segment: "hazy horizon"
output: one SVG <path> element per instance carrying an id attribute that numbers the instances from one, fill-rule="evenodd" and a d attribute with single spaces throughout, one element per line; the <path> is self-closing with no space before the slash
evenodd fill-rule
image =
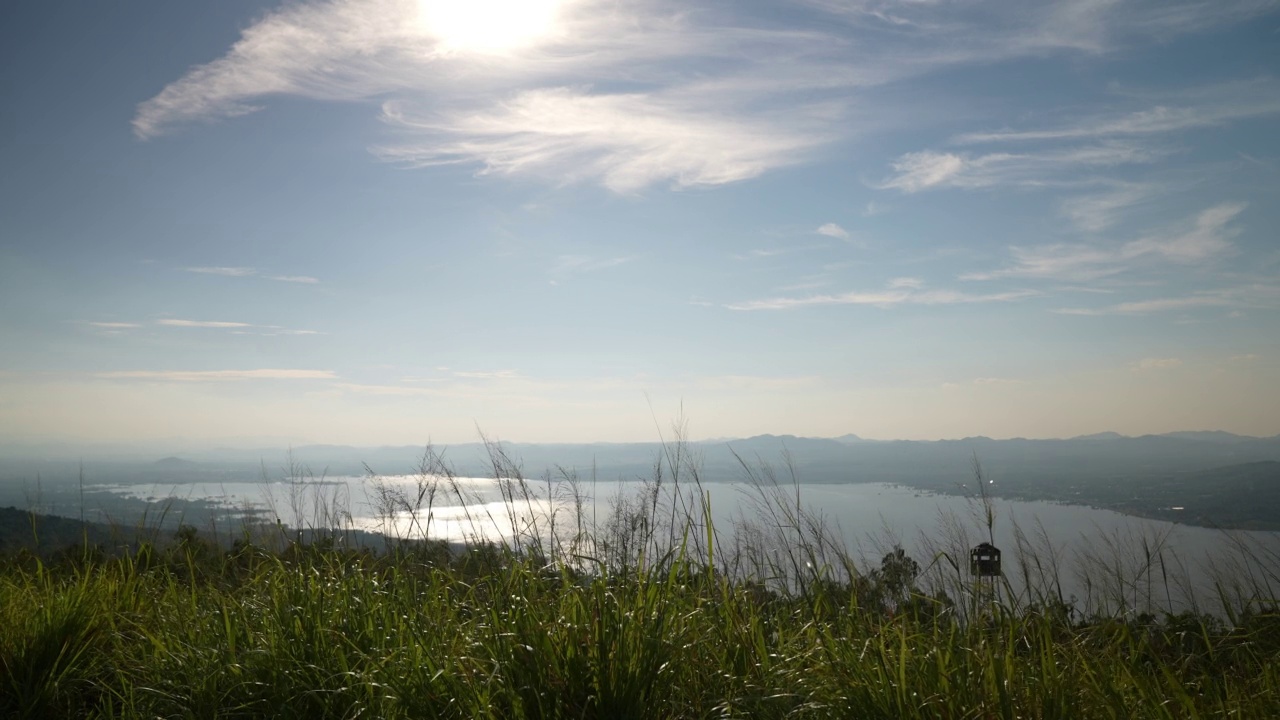
<path id="1" fill-rule="evenodd" d="M 995 437 L 979 435 L 931 438 L 871 438 L 847 434 L 836 436 L 801 436 L 783 433 L 768 433 L 751 436 L 729 437 L 702 437 L 690 434 L 678 439 L 668 427 L 660 437 L 634 441 L 561 441 L 541 443 L 509 438 L 478 434 L 472 439 L 454 443 L 445 443 L 427 440 L 415 443 L 398 443 L 356 444 L 311 442 L 303 438 L 240 437 L 220 438 L 169 437 L 127 442 L 81 442 L 48 438 L 14 442 L 0 442 L 0 450 L 63 453 L 61 457 L 47 459 L 74 462 L 76 453 L 89 453 L 88 458 L 108 459 L 115 457 L 137 461 L 164 456 L 200 455 L 205 453 L 282 452 L 286 453 L 328 447 L 374 452 L 378 450 L 433 447 L 440 451 L 452 447 L 476 447 L 488 441 L 510 446 L 560 446 L 579 447 L 623 445 L 658 445 L 679 439 L 695 444 L 740 443 L 770 438 L 785 440 L 828 440 L 851 446 L 906 442 L 927 443 L 953 443 L 978 440 L 1000 442 L 1014 441 L 1051 442 L 1109 439 L 1174 438 L 1214 444 L 1241 441 L 1280 441 L 1280 436 L 1261 436 L 1243 435 L 1217 430 L 1192 430 L 1140 435 L 1126 435 L 1105 431 L 1070 437 Z M 298 455 L 297 460 L 307 462 L 307 457 Z M 91 453 L 107 453 L 97 457 Z"/>
<path id="2" fill-rule="evenodd" d="M 50 442 L 117 445 L 258 441 L 365 446 L 474 443 L 478 430 L 513 443 L 654 442 L 683 416 L 692 439 L 773 435 L 929 440 L 972 437 L 1072 438 L 1106 431 L 1132 436 L 1213 429 L 1266 439 L 1280 434 L 1280 55 L 1280 0 L 1153 0 L 937 3 L 890 0 L 793 0 L 771 3 L 568 0 L 239 0 L 190 6 L 152 0 L 119 5 L 51 1 L 0 8 L 0 446 Z"/>

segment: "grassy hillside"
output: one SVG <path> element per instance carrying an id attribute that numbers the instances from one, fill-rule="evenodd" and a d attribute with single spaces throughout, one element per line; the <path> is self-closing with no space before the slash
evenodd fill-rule
<path id="1" fill-rule="evenodd" d="M 119 535 L 114 528 L 108 525 L 36 513 L 11 507 L 0 508 L 0 554 L 13 554 L 22 549 L 46 553 L 68 549 L 74 550 L 86 546 L 113 546 Z"/>
<path id="2" fill-rule="evenodd" d="M 1020 589 L 1001 578 L 975 581 L 964 556 L 951 551 L 916 560 L 893 548 L 876 563 L 859 564 L 842 550 L 763 468 L 757 522 L 728 536 L 711 525 L 695 469 L 677 447 L 665 453 L 645 491 L 619 502 L 612 516 L 596 526 L 578 515 L 523 524 L 499 545 L 475 543 L 460 551 L 439 542 L 389 540 L 384 550 L 350 549 L 342 529 L 290 543 L 290 533 L 245 534 L 231 550 L 218 549 L 186 528 L 163 547 L 143 543 L 125 554 L 86 551 L 45 561 L 24 553 L 0 563 L 0 712 L 10 717 L 655 718 L 686 717 L 843 718 L 1280 718 L 1280 621 L 1275 558 L 1241 545 L 1244 574 L 1222 579 L 1214 607 L 1173 614 L 1159 606 L 1173 582 L 1162 565 L 1164 593 L 1150 563 L 1143 578 L 1126 576 L 1111 601 L 1081 603 L 1053 592 L 1052 557 L 1010 553 L 1006 562 L 1045 563 L 1048 572 Z M 385 511 L 429 520 L 438 493 L 459 492 L 445 466 L 436 464 L 416 488 L 385 487 Z M 494 468 L 513 518 L 536 501 L 533 488 L 498 453 Z"/>
<path id="3" fill-rule="evenodd" d="M 451 559 L 426 545 L 385 556 L 300 546 L 275 555 L 248 546 L 224 555 L 191 543 L 164 555 L 149 554 L 53 566 L 8 564 L 0 575 L 0 621 L 6 629 L 0 644 L 0 708 L 11 717 L 570 717 L 1151 718 L 1280 716 L 1280 620 L 1272 606 L 1239 616 L 1233 628 L 1205 616 L 1074 618 L 1063 608 L 983 605 L 965 622 L 949 600 L 926 596 L 875 571 L 852 583 L 820 583 L 784 595 L 731 579 L 687 558 L 675 557 L 646 570 L 590 575 L 551 569 L 539 561 L 479 549 Z"/>

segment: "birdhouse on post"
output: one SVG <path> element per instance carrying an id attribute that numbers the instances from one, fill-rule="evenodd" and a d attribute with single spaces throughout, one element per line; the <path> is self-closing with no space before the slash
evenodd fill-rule
<path id="1" fill-rule="evenodd" d="M 973 549 L 970 555 L 972 574 L 979 577 L 995 577 L 1001 575 L 1001 551 L 992 544 L 984 542 Z"/>

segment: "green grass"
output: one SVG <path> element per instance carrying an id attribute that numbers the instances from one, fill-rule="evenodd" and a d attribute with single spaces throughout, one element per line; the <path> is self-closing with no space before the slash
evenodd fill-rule
<path id="1" fill-rule="evenodd" d="M 0 576 L 1 670 L 0 709 L 16 717 L 609 717 L 1124 718 L 1275 717 L 1280 711 L 1280 629 L 1273 614 L 1257 614 L 1235 629 L 1197 616 L 1125 622 L 1111 618 L 1072 623 L 1055 614 L 1000 610 L 963 622 L 948 607 L 918 596 L 915 609 L 860 608 L 853 589 L 830 582 L 803 595 L 773 595 L 680 558 L 648 572 L 584 576 L 504 554 L 481 570 L 460 560 L 440 562 L 408 550 L 389 555 L 333 550 L 271 555 L 246 548 L 193 565 L 178 551 L 147 568 L 129 556 L 34 569 L 11 565 Z"/>
<path id="2" fill-rule="evenodd" d="M 146 568 L 128 558 L 101 559 L 84 566 L 7 568 L 0 577 L 1 667 L 0 709 L 16 717 L 609 717 L 1124 718 L 1275 717 L 1280 711 L 1280 640 L 1275 615 L 1259 615 L 1238 629 L 1187 617 L 1139 623 L 1100 619 L 1080 624 L 1039 612 L 1012 614 L 997 609 L 968 623 L 924 600 L 915 611 L 859 608 L 856 595 L 833 584 L 801 596 L 767 595 L 684 560 L 672 561 L 665 569 L 619 576 L 578 577 L 510 556 L 478 573 L 461 562 L 438 564 L 409 552 L 387 556 L 337 551 L 270 556 L 243 550 L 192 576 L 178 556 Z"/>
<path id="3" fill-rule="evenodd" d="M 113 555 L 89 552 L 44 562 L 29 555 L 0 560 L 0 715 L 9 717 L 248 718 L 714 718 L 1280 718 L 1280 622 L 1274 597 L 1232 595 L 1227 619 L 1196 613 L 1079 612 L 1068 604 L 1004 588 L 997 600 L 938 559 L 924 569 L 901 553 L 889 552 L 878 567 L 863 568 L 824 544 L 821 525 L 785 496 L 763 493 L 762 517 L 778 534 L 730 548 L 710 522 L 692 465 L 660 463 L 652 485 L 599 527 L 561 518 L 562 538 L 545 528 L 529 528 L 505 543 L 452 552 L 438 543 L 396 541 L 380 552 L 342 548 L 341 536 L 306 546 L 250 537 L 231 550 L 215 548 L 188 531 L 172 544 Z M 515 479 L 509 505 L 529 505 L 535 486 L 505 464 L 494 475 Z M 423 472 L 423 482 L 448 482 L 448 476 Z"/>

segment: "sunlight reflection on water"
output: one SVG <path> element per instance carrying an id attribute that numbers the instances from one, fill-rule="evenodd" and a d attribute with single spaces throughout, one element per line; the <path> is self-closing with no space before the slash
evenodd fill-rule
<path id="1" fill-rule="evenodd" d="M 533 481 L 505 486 L 490 478 L 423 479 L 418 476 L 384 476 L 375 483 L 366 477 L 336 477 L 300 483 L 194 483 L 169 487 L 116 485 L 106 489 L 125 497 L 156 500 L 168 497 L 201 500 L 229 509 L 257 508 L 293 527 L 319 527 L 340 508 L 343 526 L 404 538 L 425 537 L 456 542 L 487 540 L 506 543 L 518 536 L 547 538 L 552 518 L 563 532 L 577 527 L 574 500 L 564 485 Z M 1020 536 L 1028 549 L 1057 559 L 1064 595 L 1084 595 L 1090 588 L 1075 567 L 1081 557 L 1089 557 L 1127 576 L 1138 575 L 1144 552 L 1156 554 L 1186 574 L 1207 579 L 1243 541 L 1280 558 L 1280 534 L 1265 532 L 1227 532 L 1134 517 L 1092 507 L 993 498 L 995 523 L 990 538 L 1006 552 L 1005 572 L 1016 585 L 1023 578 L 1017 554 Z M 953 556 L 989 537 L 977 501 L 957 496 L 928 494 L 904 487 L 879 483 L 800 485 L 800 503 L 854 554 L 874 564 L 893 544 L 900 544 L 924 566 L 943 561 L 938 552 L 945 550 Z M 759 493 L 746 483 L 706 483 L 701 487 L 710 501 L 713 525 L 726 543 L 742 521 L 762 521 Z M 641 489 L 639 481 L 581 483 L 581 510 L 585 527 L 602 527 L 618 499 Z M 777 497 L 794 504 L 794 491 L 788 487 Z M 1199 595 L 1212 591 L 1207 585 L 1194 589 Z M 670 513 L 669 495 L 660 512 Z"/>

